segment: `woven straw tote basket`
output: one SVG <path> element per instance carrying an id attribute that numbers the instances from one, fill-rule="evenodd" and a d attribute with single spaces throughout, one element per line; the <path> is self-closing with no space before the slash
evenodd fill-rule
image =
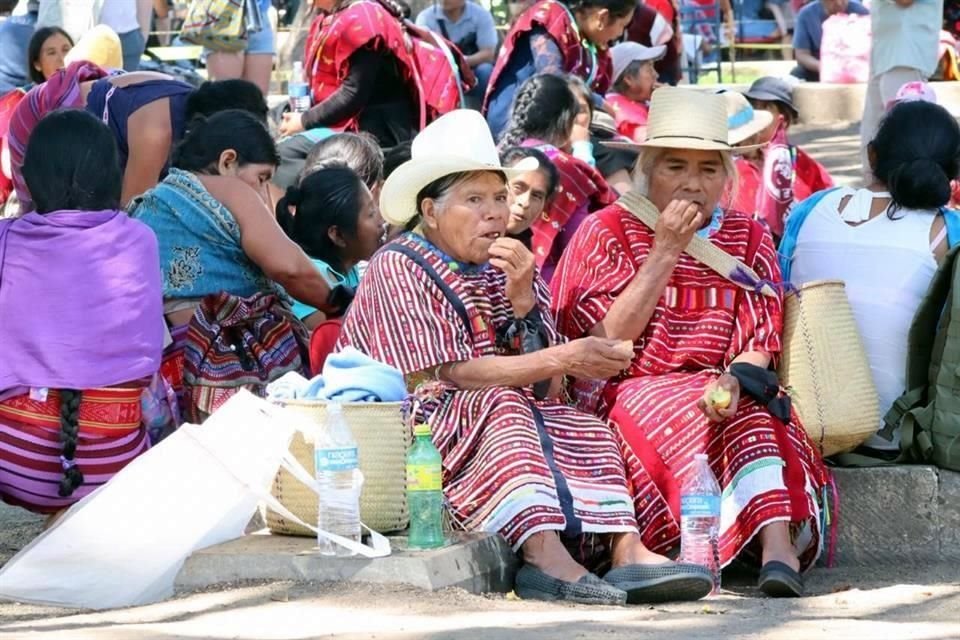
<path id="1" fill-rule="evenodd" d="M 825 280 L 806 283 L 786 297 L 782 356 L 778 372 L 782 385 L 789 388 L 792 401 L 808 434 L 824 457 L 849 451 L 860 445 L 880 427 L 879 401 L 868 362 L 842 280 Z"/>
<path id="2" fill-rule="evenodd" d="M 342 403 L 342 409 L 358 447 L 359 467 L 365 477 L 360 500 L 361 521 L 372 529 L 383 533 L 405 530 L 409 522 L 406 497 L 405 456 L 411 440 L 410 433 L 401 416 L 401 403 Z M 281 468 L 274 481 L 271 493 L 288 509 L 305 522 L 316 523 L 318 519 L 318 496 L 286 471 Z M 319 425 L 326 420 L 326 402 L 286 400 L 276 403 L 292 411 L 297 411 Z M 272 533 L 313 537 L 315 533 L 268 510 L 267 524 Z M 291 452 L 305 469 L 314 469 L 314 442 L 298 432 L 291 444 Z"/>
<path id="3" fill-rule="evenodd" d="M 781 385 L 789 388 L 792 401 L 808 434 L 824 456 L 850 451 L 862 443 L 880 427 L 879 402 L 864 349 L 842 281 L 817 281 L 801 286 L 798 293 L 791 293 L 785 298 L 784 348 L 778 372 Z M 751 288 L 730 277 L 735 272 L 755 283 L 761 283 L 759 276 L 750 268 L 703 238 L 694 235 L 685 252 L 738 286 Z M 660 213 L 649 200 L 635 193 L 627 193 L 618 202 L 652 230 Z M 778 295 L 769 285 L 763 284 L 758 290 L 764 295 Z"/>

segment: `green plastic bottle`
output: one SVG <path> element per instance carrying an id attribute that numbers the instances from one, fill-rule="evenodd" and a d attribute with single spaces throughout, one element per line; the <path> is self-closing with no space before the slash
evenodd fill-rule
<path id="1" fill-rule="evenodd" d="M 430 425 L 420 424 L 414 427 L 415 440 L 407 455 L 406 461 L 407 493 L 410 518 L 408 544 L 410 548 L 423 549 L 432 549 L 444 546 L 443 524 L 442 461 L 439 452 L 432 442 Z"/>

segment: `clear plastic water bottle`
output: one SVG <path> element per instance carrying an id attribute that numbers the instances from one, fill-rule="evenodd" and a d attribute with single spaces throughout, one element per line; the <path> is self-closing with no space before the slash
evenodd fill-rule
<path id="1" fill-rule="evenodd" d="M 720 486 L 709 465 L 706 454 L 696 454 L 693 472 L 683 484 L 681 490 L 681 561 L 706 567 L 712 573 L 714 581 L 713 595 L 720 591 L 720 567 L 718 546 L 720 527 Z"/>
<path id="2" fill-rule="evenodd" d="M 311 99 L 309 93 L 309 86 L 304 80 L 303 67 L 302 62 L 296 60 L 293 64 L 293 68 L 290 80 L 288 83 L 289 104 L 292 112 L 300 113 L 308 111 L 311 106 Z"/>
<path id="3" fill-rule="evenodd" d="M 359 500 L 361 485 L 360 474 L 358 468 L 358 450 L 340 405 L 336 403 L 329 403 L 326 410 L 326 422 L 318 431 L 315 447 L 315 471 L 319 492 L 319 506 L 318 529 L 341 536 L 360 543 L 361 537 Z M 321 554 L 331 556 L 351 556 L 356 553 L 318 536 L 318 546 Z"/>
<path id="4" fill-rule="evenodd" d="M 407 455 L 406 461 L 407 493 L 410 518 L 408 544 L 411 548 L 428 549 L 441 547 L 444 543 L 442 520 L 443 516 L 442 465 L 441 455 L 432 442 L 430 425 L 420 424 L 414 427 L 415 440 Z"/>

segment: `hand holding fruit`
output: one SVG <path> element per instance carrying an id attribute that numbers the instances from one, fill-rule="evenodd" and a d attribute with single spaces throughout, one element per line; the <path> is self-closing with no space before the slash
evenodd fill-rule
<path id="1" fill-rule="evenodd" d="M 739 400 L 740 390 L 739 382 L 732 374 L 724 373 L 718 379 L 707 386 L 704 392 L 703 398 L 699 401 L 698 406 L 711 421 L 722 422 L 736 414 Z"/>

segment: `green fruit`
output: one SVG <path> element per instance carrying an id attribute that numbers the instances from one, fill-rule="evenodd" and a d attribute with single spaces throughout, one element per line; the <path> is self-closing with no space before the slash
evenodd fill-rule
<path id="1" fill-rule="evenodd" d="M 717 388 L 709 394 L 709 400 L 713 408 L 719 410 L 727 409 L 730 405 L 732 401 L 732 396 L 729 390 L 721 388 Z"/>

